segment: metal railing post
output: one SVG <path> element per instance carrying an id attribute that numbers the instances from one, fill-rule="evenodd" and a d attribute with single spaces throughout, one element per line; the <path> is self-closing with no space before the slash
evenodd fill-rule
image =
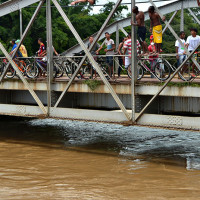
<path id="1" fill-rule="evenodd" d="M 53 72 L 53 52 L 52 35 L 52 25 L 51 8 L 51 0 L 46 0 L 46 19 L 47 37 L 47 99 L 48 111 L 48 115 L 50 115 L 51 104 L 52 102 L 51 98 L 52 90 Z"/>
<path id="2" fill-rule="evenodd" d="M 22 38 L 23 32 L 23 23 L 22 19 L 23 21 L 22 13 L 22 9 L 19 10 L 20 18 L 20 40 Z"/>
<path id="3" fill-rule="evenodd" d="M 181 20 L 180 27 L 180 31 L 184 31 L 184 13 L 183 0 L 181 3 Z"/>
<path id="4" fill-rule="evenodd" d="M 86 55 L 90 61 L 92 65 L 93 65 L 97 72 L 100 76 L 103 81 L 108 88 L 115 101 L 118 105 L 128 120 L 131 120 L 130 116 L 123 104 L 110 84 L 104 75 L 98 64 L 96 62 L 91 54 L 87 48 L 77 32 L 74 27 L 71 23 L 70 21 L 61 7 L 58 3 L 57 0 L 52 0 L 52 1 L 56 7 L 66 23 L 69 27 L 72 32 L 79 43 L 86 54 Z"/>
<path id="5" fill-rule="evenodd" d="M 135 123 L 135 99 L 135 84 L 137 80 L 137 48 L 136 31 L 136 27 L 133 25 L 131 25 L 131 46 L 132 44 L 131 50 L 132 48 L 131 55 L 131 72 L 132 76 L 131 83 L 131 90 L 132 106 L 132 123 Z M 131 17 L 133 22 L 135 22 L 135 14 L 134 14 L 131 9 L 132 16 Z M 135 0 L 131 0 L 132 9 L 135 5 Z"/>

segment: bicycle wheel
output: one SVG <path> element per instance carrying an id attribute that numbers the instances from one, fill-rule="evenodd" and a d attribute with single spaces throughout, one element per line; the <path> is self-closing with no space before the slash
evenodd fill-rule
<path id="1" fill-rule="evenodd" d="M 144 75 L 144 70 L 141 64 L 139 62 L 137 65 L 137 80 L 141 80 Z M 131 65 L 129 65 L 127 71 L 128 77 L 131 78 L 132 78 L 132 72 Z"/>
<path id="2" fill-rule="evenodd" d="M 8 70 L 6 74 L 6 77 L 10 79 L 13 78 L 14 78 L 15 74 L 16 76 L 16 71 L 14 70 L 12 66 L 9 66 Z"/>
<path id="3" fill-rule="evenodd" d="M 76 68 L 75 64 L 68 62 L 66 62 L 65 65 L 64 70 L 65 68 L 65 72 L 67 76 L 67 77 L 71 79 L 72 76 L 76 69 Z"/>
<path id="4" fill-rule="evenodd" d="M 54 62 L 53 69 L 53 77 L 55 78 L 59 78 L 63 76 L 64 72 L 63 67 L 58 63 Z"/>
<path id="5" fill-rule="evenodd" d="M 193 74 L 192 63 L 191 65 L 190 61 L 188 61 L 185 66 L 184 65 L 178 73 L 179 77 L 184 81 L 190 81 L 195 78 L 196 78 L 196 75 L 193 75 L 197 73 L 194 72 Z"/>
<path id="6" fill-rule="evenodd" d="M 155 68 L 155 75 L 159 80 L 163 81 L 167 80 L 170 76 L 171 72 L 171 69 L 168 62 L 164 59 L 158 59 L 160 60 L 156 63 Z"/>
<path id="7" fill-rule="evenodd" d="M 34 78 L 38 77 L 39 73 L 39 70 L 35 63 L 31 64 L 29 64 L 26 68 L 26 76 L 29 78 Z"/>

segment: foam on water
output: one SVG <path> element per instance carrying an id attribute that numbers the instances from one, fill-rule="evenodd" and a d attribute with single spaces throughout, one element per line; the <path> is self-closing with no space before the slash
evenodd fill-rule
<path id="1" fill-rule="evenodd" d="M 110 150 L 118 151 L 120 156 L 126 156 L 133 157 L 141 155 L 149 157 L 158 158 L 169 158 L 178 157 L 186 159 L 187 163 L 187 170 L 195 169 L 200 170 L 200 132 L 183 131 L 149 128 L 145 127 L 129 126 L 129 127 L 120 125 L 91 122 L 75 121 L 62 120 L 48 119 L 37 119 L 29 122 L 30 126 L 50 126 L 57 127 L 62 133 L 68 137 L 65 144 L 66 146 L 70 145 L 74 146 L 103 145 Z"/>

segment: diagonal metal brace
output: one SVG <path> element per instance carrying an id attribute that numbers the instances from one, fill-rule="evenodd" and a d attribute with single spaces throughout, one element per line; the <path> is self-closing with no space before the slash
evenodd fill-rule
<path id="1" fill-rule="evenodd" d="M 104 75 L 102 71 L 98 65 L 89 51 L 82 40 L 77 32 L 73 26 L 70 21 L 61 7 L 58 3 L 57 0 L 52 0 L 55 6 L 58 10 L 66 23 L 69 27 L 72 32 L 86 54 L 88 58 L 92 64 L 95 68 L 98 73 L 103 81 L 110 91 L 111 94 L 118 105 L 125 115 L 130 122 L 131 118 L 129 114 L 121 101 L 112 87 Z"/>

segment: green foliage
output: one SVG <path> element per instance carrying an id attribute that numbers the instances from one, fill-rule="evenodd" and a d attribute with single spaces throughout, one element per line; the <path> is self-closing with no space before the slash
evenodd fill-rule
<path id="1" fill-rule="evenodd" d="M 100 84 L 101 86 L 101 81 L 95 80 L 85 80 L 84 83 L 88 85 L 88 86 L 92 91 L 96 90 L 99 86 Z"/>

